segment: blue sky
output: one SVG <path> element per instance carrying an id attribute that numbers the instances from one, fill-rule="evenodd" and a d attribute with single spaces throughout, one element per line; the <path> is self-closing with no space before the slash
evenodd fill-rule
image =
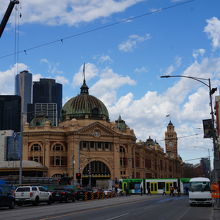
<path id="1" fill-rule="evenodd" d="M 21 0 L 19 4 L 14 11 L 0 41 L 0 94 L 14 94 L 14 77 L 17 72 L 27 69 L 33 74 L 34 80 L 41 78 L 53 78 L 63 84 L 63 104 L 70 98 L 79 94 L 82 78 L 82 64 L 86 62 L 86 75 L 87 83 L 90 88 L 90 94 L 94 95 L 102 100 L 108 108 L 111 121 L 117 120 L 119 113 L 130 128 L 133 128 L 138 140 L 145 140 L 150 136 L 155 139 L 164 147 L 164 132 L 170 119 L 173 123 L 179 138 L 178 147 L 179 154 L 185 160 L 203 157 L 208 157 L 208 148 L 212 157 L 212 142 L 208 139 L 203 139 L 202 120 L 210 117 L 208 88 L 197 82 L 189 79 L 177 78 L 161 79 L 160 75 L 188 75 L 196 77 L 211 78 L 213 87 L 220 87 L 220 63 L 220 17 L 219 12 L 220 0 L 194 0 L 190 1 L 174 0 L 64 0 Z M 0 17 L 2 18 L 9 1 L 0 1 Z M 22 52 L 17 55 L 6 56 L 15 52 L 15 47 Z M 146 15 L 133 20 L 132 17 Z M 52 42 L 46 46 L 38 47 L 40 45 Z M 117 24 L 106 28 L 108 24 Z M 192 164 L 199 160 L 190 160 Z M 90 31 L 100 27 L 101 29 L 94 31 Z M 166 117 L 169 113 L 170 117 Z"/>

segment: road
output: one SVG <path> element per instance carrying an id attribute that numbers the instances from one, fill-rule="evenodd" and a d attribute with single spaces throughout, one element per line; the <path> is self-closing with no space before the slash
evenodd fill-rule
<path id="1" fill-rule="evenodd" d="M 190 207 L 188 204 L 188 198 L 184 196 L 178 197 L 158 196 L 134 195 L 136 196 L 121 197 L 109 199 L 88 201 L 87 202 L 65 203 L 60 204 L 58 203 L 51 205 L 42 204 L 36 207 L 28 205 L 24 207 L 18 207 L 14 210 L 2 209 L 0 211 L 0 219 L 8 219 L 12 220 L 14 219 L 18 220 L 22 219 L 61 220 L 68 220 L 72 219 L 81 220 L 112 220 L 116 219 L 121 220 L 147 220 L 145 219 L 159 220 L 220 220 L 220 210 L 216 211 L 211 207 Z"/>

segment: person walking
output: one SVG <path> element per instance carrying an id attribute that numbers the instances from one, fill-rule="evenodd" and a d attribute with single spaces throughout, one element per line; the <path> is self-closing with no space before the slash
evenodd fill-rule
<path id="1" fill-rule="evenodd" d="M 126 185 L 125 190 L 126 196 L 130 195 L 129 194 L 129 190 L 127 186 Z"/>
<path id="2" fill-rule="evenodd" d="M 166 195 L 166 191 L 164 186 L 163 191 L 162 195 L 164 195 L 162 196 Z"/>
<path id="3" fill-rule="evenodd" d="M 174 196 L 174 189 L 172 185 L 170 188 L 170 196 Z"/>
<path id="4" fill-rule="evenodd" d="M 180 196 L 181 195 L 180 191 L 180 187 L 178 185 L 177 191 L 177 195 Z"/>
<path id="5" fill-rule="evenodd" d="M 148 185 L 147 190 L 147 195 L 151 195 L 150 188 Z"/>
<path id="6" fill-rule="evenodd" d="M 143 190 L 142 185 L 140 188 L 140 194 L 142 197 Z"/>

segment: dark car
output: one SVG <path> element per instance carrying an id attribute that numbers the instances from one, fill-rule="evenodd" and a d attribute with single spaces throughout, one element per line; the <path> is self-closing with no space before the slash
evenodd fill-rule
<path id="1" fill-rule="evenodd" d="M 8 208 L 13 209 L 15 206 L 15 198 L 13 194 L 13 188 L 11 186 L 5 185 L 0 185 L 0 207 L 10 207 Z"/>
<path id="2" fill-rule="evenodd" d="M 57 201 L 61 202 L 65 201 L 66 202 L 70 201 L 75 202 L 75 190 L 69 187 L 62 186 L 58 186 L 60 187 L 55 188 L 51 191 L 52 195 L 52 199 L 54 202 Z"/>

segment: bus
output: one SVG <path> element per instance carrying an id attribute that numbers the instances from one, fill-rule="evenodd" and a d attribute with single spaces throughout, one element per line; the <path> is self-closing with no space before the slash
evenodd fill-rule
<path id="1" fill-rule="evenodd" d="M 192 178 L 190 179 L 189 196 L 189 203 L 192 207 L 192 205 L 205 204 L 212 206 L 213 203 L 211 195 L 210 181 L 209 178 L 199 177 L 195 177 L 197 178 Z"/>

